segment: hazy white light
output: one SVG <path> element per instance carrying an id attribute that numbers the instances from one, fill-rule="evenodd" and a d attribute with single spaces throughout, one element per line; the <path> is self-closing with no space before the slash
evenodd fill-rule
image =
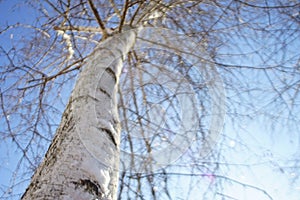
<path id="1" fill-rule="evenodd" d="M 236 146 L 236 144 L 234 140 L 232 140 L 229 142 L 229 146 L 232 147 L 232 148 Z"/>

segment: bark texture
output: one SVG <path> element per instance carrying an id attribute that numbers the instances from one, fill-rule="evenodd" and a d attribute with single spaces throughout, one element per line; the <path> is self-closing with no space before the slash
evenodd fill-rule
<path id="1" fill-rule="evenodd" d="M 96 199 L 111 200 L 116 199 L 117 186 L 118 180 L 119 146 L 120 141 L 119 137 L 120 131 L 116 100 L 117 85 L 121 71 L 123 58 L 134 44 L 136 36 L 136 30 L 130 30 L 109 38 L 99 45 L 86 63 L 84 68 L 80 75 L 63 116 L 61 123 L 43 161 L 36 171 L 28 188 L 22 197 L 23 200 L 50 199 L 75 199 L 73 200 Z"/>

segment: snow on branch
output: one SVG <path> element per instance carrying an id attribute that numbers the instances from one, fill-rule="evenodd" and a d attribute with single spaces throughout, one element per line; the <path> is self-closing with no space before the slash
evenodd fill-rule
<path id="1" fill-rule="evenodd" d="M 67 60 L 71 60 L 73 56 L 75 51 L 74 52 L 73 46 L 71 40 L 71 36 L 65 33 L 65 31 L 60 30 L 56 30 L 59 36 L 60 34 L 63 38 L 65 40 L 69 55 L 68 54 Z"/>

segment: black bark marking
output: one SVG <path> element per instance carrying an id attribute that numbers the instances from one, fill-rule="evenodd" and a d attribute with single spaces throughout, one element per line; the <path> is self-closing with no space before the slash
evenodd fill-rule
<path id="1" fill-rule="evenodd" d="M 99 90 L 111 99 L 111 95 L 108 93 L 110 92 L 108 92 L 102 88 L 99 88 Z"/>
<path id="2" fill-rule="evenodd" d="M 108 129 L 104 128 L 100 128 L 100 130 L 106 133 L 114 144 L 116 147 L 117 145 L 117 143 L 113 135 L 112 131 L 111 131 Z"/>
<path id="3" fill-rule="evenodd" d="M 115 84 L 117 80 L 117 78 L 115 72 L 110 68 L 106 68 L 105 71 L 105 72 L 111 76 L 114 80 Z"/>
<path id="4" fill-rule="evenodd" d="M 75 186 L 75 188 L 81 187 L 82 188 L 89 193 L 94 195 L 99 196 L 99 192 L 101 191 L 101 188 L 99 184 L 88 179 L 81 179 L 77 182 L 72 182 Z"/>

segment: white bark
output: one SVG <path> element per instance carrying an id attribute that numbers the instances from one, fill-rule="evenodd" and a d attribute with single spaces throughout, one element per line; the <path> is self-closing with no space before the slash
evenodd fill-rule
<path id="1" fill-rule="evenodd" d="M 35 173 L 30 184 L 22 198 L 23 200 L 42 199 L 72 199 L 76 200 L 91 199 L 101 199 L 110 200 L 116 198 L 118 178 L 119 148 L 119 141 L 120 128 L 117 111 L 116 96 L 117 85 L 122 66 L 122 60 L 126 54 L 134 44 L 136 36 L 134 29 L 111 37 L 97 47 L 94 53 L 87 62 L 77 82 L 63 116 L 60 126 L 57 131 L 53 141 L 42 163 L 38 168 Z"/>

